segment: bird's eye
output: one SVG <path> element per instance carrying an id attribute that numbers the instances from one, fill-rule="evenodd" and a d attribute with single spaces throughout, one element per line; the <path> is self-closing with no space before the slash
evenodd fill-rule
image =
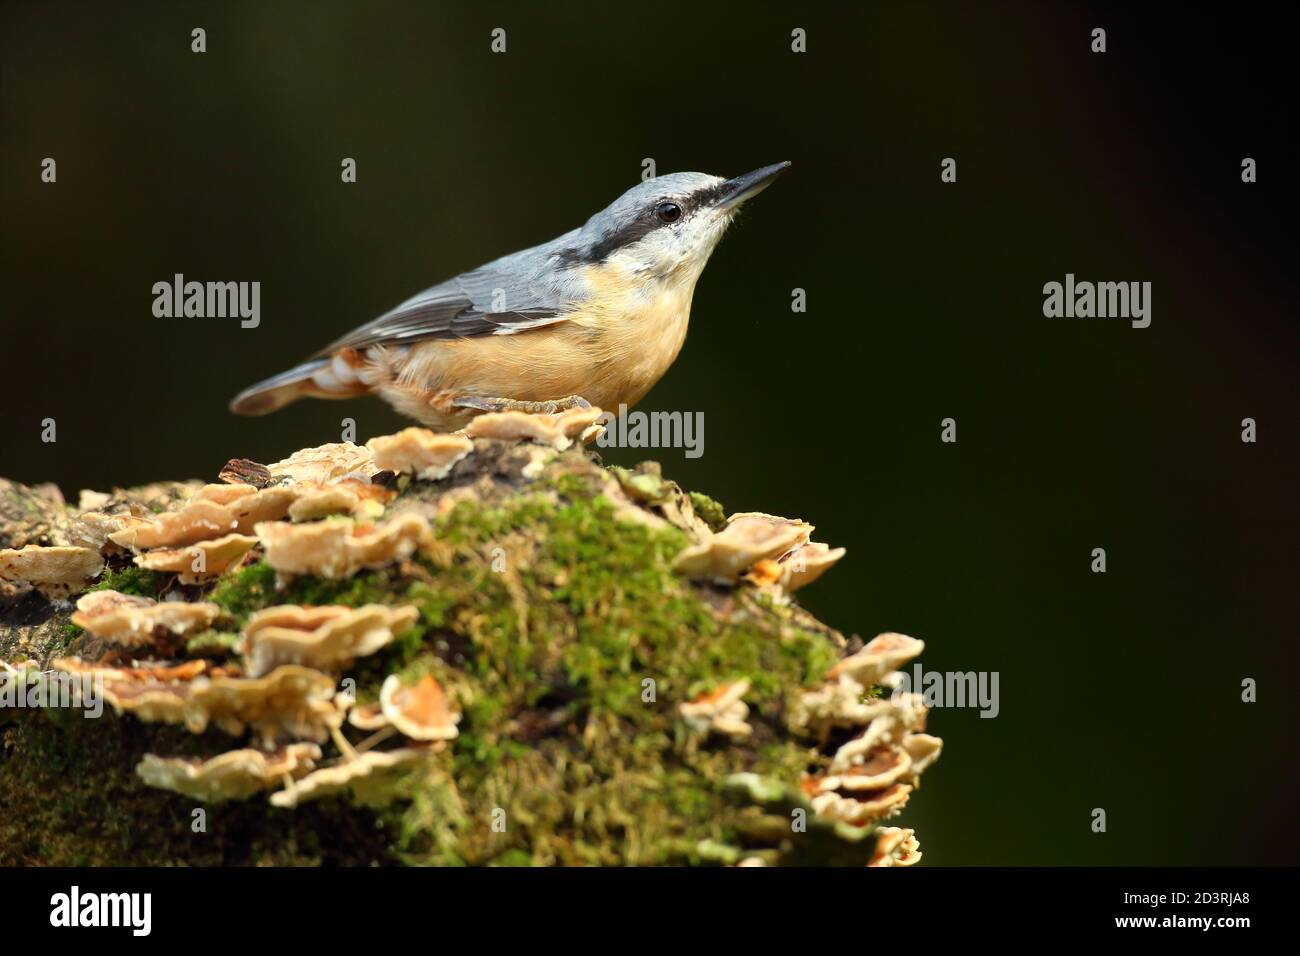
<path id="1" fill-rule="evenodd" d="M 670 201 L 659 202 L 655 210 L 657 216 L 662 222 L 670 224 L 679 220 L 682 215 L 682 208 L 677 204 Z"/>

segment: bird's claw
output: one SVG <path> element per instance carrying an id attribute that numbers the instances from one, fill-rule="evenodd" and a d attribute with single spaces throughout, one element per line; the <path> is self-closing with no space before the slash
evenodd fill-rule
<path id="1" fill-rule="evenodd" d="M 575 394 L 556 400 L 538 402 L 517 400 L 505 398 L 484 398 L 473 396 L 460 396 L 453 400 L 452 406 L 473 409 L 487 412 L 518 411 L 533 414 L 555 414 L 575 408 L 590 409 L 592 405 L 581 396 Z"/>

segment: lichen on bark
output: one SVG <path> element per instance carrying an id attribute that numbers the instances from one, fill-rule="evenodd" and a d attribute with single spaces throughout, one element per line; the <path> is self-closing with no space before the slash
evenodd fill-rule
<path id="1" fill-rule="evenodd" d="M 144 597 L 210 601 L 221 609 L 211 630 L 165 645 L 169 661 L 199 658 L 238 669 L 237 637 L 252 613 L 272 605 L 413 605 L 419 621 L 385 647 L 335 675 L 355 689 L 356 707 L 372 706 L 389 674 L 409 684 L 431 675 L 459 709 L 458 735 L 438 753 L 398 778 L 386 806 L 359 806 L 338 795 L 285 811 L 257 798 L 206 806 L 206 832 L 193 832 L 195 798 L 149 788 L 134 773 L 144 755 L 210 757 L 243 745 L 218 728 L 196 733 L 116 715 L 88 721 L 75 711 L 0 709 L 0 863 L 83 864 L 345 864 L 534 865 L 865 863 L 879 857 L 884 815 L 853 825 L 815 811 L 809 781 L 825 773 L 850 732 L 833 721 L 795 726 L 801 697 L 826 685 L 831 669 L 862 644 L 819 622 L 773 584 L 690 579 L 673 569 L 681 551 L 723 529 L 725 513 L 714 500 L 683 491 L 650 463 L 633 470 L 605 468 L 588 450 L 480 438 L 446 478 L 434 481 L 382 474 L 392 493 L 382 518 L 419 514 L 433 527 L 433 543 L 411 557 L 338 579 L 277 574 L 258 548 L 216 582 L 182 586 L 174 575 L 140 570 L 128 552 L 107 547 L 107 568 L 92 586 Z M 0 660 L 49 666 L 61 658 L 122 662 L 122 651 L 70 624 L 74 605 L 10 584 L 0 596 Z M 85 543 L 79 508 L 64 505 L 55 490 L 6 484 L 0 490 L 0 548 Z M 682 705 L 729 687 L 743 692 L 748 732 L 728 735 L 683 719 Z M 186 501 L 198 484 L 166 484 L 94 497 L 93 510 L 148 516 Z"/>

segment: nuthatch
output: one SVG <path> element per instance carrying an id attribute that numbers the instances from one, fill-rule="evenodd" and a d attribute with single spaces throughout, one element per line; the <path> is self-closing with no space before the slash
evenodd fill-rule
<path id="1" fill-rule="evenodd" d="M 539 246 L 501 258 L 428 289 L 320 351 L 307 362 L 245 390 L 230 403 L 237 414 L 264 415 L 302 397 L 341 398 L 376 392 L 399 411 L 437 430 L 457 429 L 481 412 L 508 410 L 551 412 L 591 404 L 608 409 L 636 404 L 667 370 L 684 344 L 694 287 L 712 251 L 742 203 L 768 186 L 789 162 L 768 166 L 732 179 L 691 172 L 665 175 L 639 183 L 580 227 Z"/>

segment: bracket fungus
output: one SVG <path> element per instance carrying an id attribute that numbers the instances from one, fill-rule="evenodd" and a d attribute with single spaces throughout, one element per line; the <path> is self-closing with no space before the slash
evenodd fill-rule
<path id="1" fill-rule="evenodd" d="M 220 613 L 220 607 L 209 602 L 159 601 L 138 596 L 123 594 L 112 589 L 88 592 L 76 602 L 77 611 L 71 617 L 71 623 L 82 628 L 94 636 L 126 646 L 140 646 L 148 643 L 158 629 L 177 636 L 193 633 L 211 626 Z"/>
<path id="2" fill-rule="evenodd" d="M 882 819 L 887 819 L 897 814 L 907 802 L 913 787 L 903 784 L 894 784 L 881 790 L 853 796 L 847 796 L 835 791 L 822 791 L 811 797 L 811 805 L 818 814 L 829 819 L 857 826 L 866 826 Z"/>
<path id="3" fill-rule="evenodd" d="M 418 610 L 412 606 L 393 608 L 372 604 L 356 609 L 340 606 L 303 607 L 299 606 L 276 606 L 253 613 L 245 626 L 240 650 L 244 655 L 248 676 L 260 677 L 282 664 L 299 664 L 321 670 L 343 670 L 356 658 L 373 654 L 389 644 L 395 636 L 410 627 L 418 617 Z"/>
<path id="4" fill-rule="evenodd" d="M 380 470 L 374 463 L 373 454 L 369 449 L 350 442 L 340 442 L 305 448 L 282 460 L 266 466 L 266 473 L 270 480 L 294 483 L 324 485 L 351 480 L 367 482 Z"/>
<path id="5" fill-rule="evenodd" d="M 840 790 L 859 791 L 883 789 L 905 778 L 912 769 L 912 760 L 909 750 L 896 746 L 886 746 L 871 752 L 861 763 L 851 764 L 835 774 L 809 778 L 815 786 L 815 792 L 830 790 Z"/>
<path id="6" fill-rule="evenodd" d="M 936 760 L 942 743 L 936 738 L 908 733 L 924 716 L 924 708 L 909 700 L 908 705 L 884 711 L 872 719 L 864 732 L 838 748 L 826 774 L 805 776 L 803 786 L 815 811 L 834 820 L 855 825 L 862 825 L 895 815 L 906 803 L 922 771 Z M 923 737 L 915 746 L 909 742 L 913 736 Z M 913 761 L 912 752 L 918 753 L 922 759 Z"/>
<path id="7" fill-rule="evenodd" d="M 113 534 L 129 529 L 149 526 L 153 519 L 129 513 L 108 513 L 96 510 L 82 512 L 77 518 L 75 525 L 75 536 L 69 543 L 89 548 L 104 554 L 118 553 L 126 549 L 111 540 Z"/>
<path id="8" fill-rule="evenodd" d="M 109 535 L 110 540 L 119 545 L 137 550 L 160 548 L 179 548 L 233 533 L 248 534 L 257 523 L 283 518 L 297 495 L 291 489 L 280 487 L 256 488 L 249 485 L 209 484 L 199 489 L 176 510 L 162 513 L 146 524 L 134 524 Z"/>
<path id="9" fill-rule="evenodd" d="M 845 548 L 831 548 L 823 543 L 810 541 L 796 547 L 778 560 L 764 558 L 751 567 L 744 578 L 761 587 L 777 586 L 786 593 L 793 593 L 814 582 L 847 553 Z"/>
<path id="10" fill-rule="evenodd" d="M 209 662 L 201 660 L 178 665 L 138 665 L 130 668 L 109 666 L 85 662 L 75 658 L 61 658 L 52 662 L 52 670 L 83 679 L 83 688 L 88 681 L 118 714 L 128 713 L 145 722 L 176 724 L 184 722 L 190 683 L 197 676 L 209 670 Z"/>
<path id="11" fill-rule="evenodd" d="M 371 450 L 377 467 L 397 473 L 413 474 L 416 478 L 424 480 L 439 480 L 445 478 L 456 464 L 473 451 L 473 441 L 461 435 L 436 433 L 426 428 L 409 427 L 393 435 L 374 438 L 367 443 L 367 448 Z"/>
<path id="12" fill-rule="evenodd" d="M 559 452 L 572 446 L 575 441 L 588 442 L 596 439 L 603 431 L 603 426 L 597 423 L 605 414 L 600 408 L 573 408 L 557 414 L 534 414 L 517 411 L 508 411 L 482 414 L 472 419 L 463 431 L 471 438 L 484 438 L 507 442 L 528 441 L 548 445 Z"/>
<path id="13" fill-rule="evenodd" d="M 63 598 L 82 589 L 102 571 L 105 562 L 97 551 L 81 547 L 47 546 L 29 545 L 20 549 L 0 549 L 0 579 L 14 584 L 31 586 L 48 598 Z"/>
<path id="14" fill-rule="evenodd" d="M 923 651 L 923 642 L 905 635 L 887 632 L 876 637 L 855 653 L 843 658 L 830 668 L 822 685 L 801 693 L 786 716 L 791 730 L 826 741 L 833 727 L 857 731 L 835 749 L 824 772 L 806 774 L 801 785 L 816 813 L 838 822 L 861 827 L 894 815 L 906 804 L 922 772 L 938 759 L 943 741 L 923 732 L 928 711 L 920 694 L 904 692 L 897 669 Z M 893 687 L 890 696 L 874 697 L 868 693 L 874 687 Z"/>
<path id="15" fill-rule="evenodd" d="M 920 773 L 909 762 L 895 759 L 896 748 L 870 750 L 863 764 L 832 763 L 831 774 L 820 778 L 811 777 L 806 780 L 814 809 L 818 812 L 844 822 L 860 825 L 896 815 L 907 802 Z M 912 782 L 902 782 L 901 777 Z"/>
<path id="16" fill-rule="evenodd" d="M 364 731 L 386 731 L 391 733 L 391 726 L 380 704 L 376 703 L 368 705 L 354 705 L 348 712 L 347 721 L 351 726 Z M 342 703 L 349 703 L 346 699 Z"/>
<path id="17" fill-rule="evenodd" d="M 894 633 L 885 633 L 874 638 L 854 654 L 843 659 L 833 667 L 830 673 L 830 677 L 848 676 L 864 687 L 878 682 L 885 674 L 896 670 L 908 661 L 920 655 L 924 649 L 924 642 L 906 635 Z"/>
<path id="18" fill-rule="evenodd" d="M 872 718 L 888 709 L 887 702 L 865 696 L 868 689 L 845 674 L 799 695 L 791 708 L 789 719 L 792 729 L 824 737 L 832 727 L 852 727 L 868 724 Z"/>
<path id="19" fill-rule="evenodd" d="M 136 768 L 137 775 L 149 786 L 178 793 L 211 803 L 244 799 L 306 774 L 321 757 L 320 747 L 312 743 L 294 743 L 270 752 L 249 748 L 234 750 L 208 759 L 194 758 L 165 758 L 147 753 Z"/>
<path id="20" fill-rule="evenodd" d="M 327 674 L 298 665 L 281 665 L 265 676 L 254 678 L 230 676 L 198 677 L 188 687 L 184 710 L 185 724 L 191 732 L 202 733 L 211 723 L 233 736 L 239 736 L 251 727 L 265 744 L 272 747 L 280 738 L 300 738 L 317 742 L 325 740 L 342 723 L 343 711 L 335 700 L 335 680 Z"/>
<path id="21" fill-rule="evenodd" d="M 332 519 L 304 524 L 293 524 L 286 522 L 265 522 L 257 525 L 255 531 L 265 551 L 267 563 L 281 574 L 308 574 L 331 579 L 348 577 L 365 568 L 379 568 L 411 557 L 416 551 L 429 548 L 433 540 L 431 526 L 422 515 L 408 512 L 378 524 L 356 524 L 345 519 Z"/>
<path id="22" fill-rule="evenodd" d="M 746 721 L 750 709 L 741 698 L 750 690 L 751 682 L 747 679 L 725 683 L 680 705 L 678 710 L 689 726 L 701 733 L 715 732 L 734 739 L 742 739 L 749 736 L 753 729 Z"/>
<path id="23" fill-rule="evenodd" d="M 182 548 L 152 550 L 135 556 L 134 564 L 147 570 L 176 573 L 181 584 L 196 584 L 212 580 L 220 576 L 239 563 L 257 542 L 255 537 L 238 534 L 230 534 L 216 539 L 199 541 Z"/>
<path id="24" fill-rule="evenodd" d="M 867 761 L 879 746 L 903 744 L 909 732 L 924 729 L 927 710 L 919 694 L 903 694 L 894 699 L 886 699 L 879 702 L 879 707 L 866 722 L 864 730 L 838 748 L 830 764 L 831 772 L 843 771 Z"/>
<path id="25" fill-rule="evenodd" d="M 373 519 L 382 515 L 389 493 L 380 486 L 349 480 L 330 485 L 298 489 L 298 496 L 289 509 L 288 516 L 294 522 L 308 521 L 336 515 L 349 515 L 364 519 Z"/>
<path id="26" fill-rule="evenodd" d="M 760 562 L 780 559 L 808 542 L 813 526 L 796 519 L 787 519 L 760 513 L 741 513 L 730 516 L 724 529 L 687 548 L 677 557 L 675 567 L 679 572 L 688 576 L 734 582 L 747 570 Z"/>
<path id="27" fill-rule="evenodd" d="M 913 830 L 909 828 L 881 827 L 877 831 L 876 848 L 868 864 L 869 867 L 912 866 L 923 857 Z"/>
<path id="28" fill-rule="evenodd" d="M 914 732 L 907 735 L 904 739 L 902 744 L 911 758 L 910 773 L 913 779 L 917 777 L 938 759 L 942 751 L 943 743 L 942 739 L 926 733 Z"/>
<path id="29" fill-rule="evenodd" d="M 681 573 L 694 577 L 732 583 L 740 579 L 764 589 L 776 588 L 788 595 L 812 583 L 846 554 L 845 550 L 809 540 L 814 527 L 803 521 L 754 512 L 733 514 L 720 531 L 703 535 L 701 540 L 685 549 L 677 558 L 676 569 Z"/>
<path id="30" fill-rule="evenodd" d="M 427 748 L 408 747 L 387 751 L 370 751 L 343 758 L 334 765 L 316 770 L 271 795 L 270 804 L 282 808 L 294 808 L 304 802 L 346 792 L 356 803 L 365 806 L 383 806 L 395 800 L 394 782 L 415 766 L 429 760 L 433 752 Z"/>
<path id="31" fill-rule="evenodd" d="M 390 675 L 381 687 L 380 710 L 386 722 L 409 739 L 424 742 L 453 740 L 458 734 L 457 725 L 462 716 L 452 710 L 443 689 L 431 675 L 427 675 L 412 686 L 405 686 L 398 675 Z"/>

